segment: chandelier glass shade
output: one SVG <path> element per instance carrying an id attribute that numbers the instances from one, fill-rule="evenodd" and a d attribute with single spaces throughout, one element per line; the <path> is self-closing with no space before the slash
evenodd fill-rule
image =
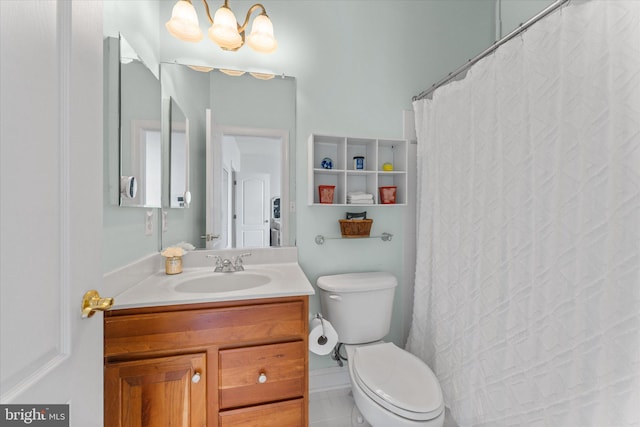
<path id="1" fill-rule="evenodd" d="M 254 19 L 252 26 L 252 30 L 247 39 L 247 44 L 253 49 L 258 52 L 267 53 L 271 53 L 277 49 L 277 42 L 274 37 L 273 26 L 271 21 L 266 14 L 261 14 Z"/>
<path id="2" fill-rule="evenodd" d="M 189 1 L 183 0 L 179 0 L 174 6 L 172 12 L 172 17 L 165 25 L 169 33 L 183 41 L 198 42 L 203 38 L 203 35 L 199 25 L 198 18 L 194 7 Z"/>

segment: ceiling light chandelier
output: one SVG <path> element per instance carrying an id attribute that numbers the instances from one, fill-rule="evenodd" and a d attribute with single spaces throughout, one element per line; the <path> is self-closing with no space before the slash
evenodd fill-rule
<path id="1" fill-rule="evenodd" d="M 253 21 L 251 32 L 246 39 L 247 44 L 256 51 L 263 53 L 270 53 L 276 50 L 277 44 L 273 32 L 273 26 L 262 4 L 254 4 L 248 11 L 244 23 L 240 25 L 228 5 L 228 0 L 224 0 L 224 5 L 217 10 L 212 20 L 207 0 L 202 0 L 205 6 L 206 14 L 211 26 L 208 31 L 209 38 L 219 45 L 223 50 L 236 51 L 245 44 L 245 31 L 252 13 L 260 8 L 261 12 Z M 167 31 L 177 38 L 184 41 L 197 42 L 204 38 L 199 25 L 198 18 L 194 7 L 190 0 L 179 0 L 173 8 L 171 18 L 166 24 Z"/>

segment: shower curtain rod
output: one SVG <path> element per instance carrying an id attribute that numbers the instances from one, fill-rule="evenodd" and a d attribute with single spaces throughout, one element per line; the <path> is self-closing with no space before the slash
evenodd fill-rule
<path id="1" fill-rule="evenodd" d="M 556 2 L 548 6 L 540 12 L 527 21 L 519 25 L 519 27 L 499 40 L 495 41 L 491 46 L 462 65 L 434 84 L 428 89 L 413 97 L 413 101 L 421 100 L 433 94 L 436 89 L 451 81 L 462 73 L 466 71 L 479 61 L 492 53 L 499 47 L 525 31 L 534 24 L 540 20 L 558 9 L 565 4 L 572 0 L 557 0 Z"/>

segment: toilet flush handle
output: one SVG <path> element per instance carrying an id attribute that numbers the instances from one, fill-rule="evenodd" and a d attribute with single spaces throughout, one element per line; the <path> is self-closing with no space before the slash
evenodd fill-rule
<path id="1" fill-rule="evenodd" d="M 329 299 L 336 301 L 339 301 L 343 298 L 339 295 L 334 294 L 330 294 L 329 297 Z"/>

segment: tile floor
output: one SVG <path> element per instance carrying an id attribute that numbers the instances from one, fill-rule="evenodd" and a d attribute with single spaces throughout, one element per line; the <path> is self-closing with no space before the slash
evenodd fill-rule
<path id="1" fill-rule="evenodd" d="M 363 427 L 370 427 L 369 423 L 357 424 L 357 417 L 360 413 L 355 406 L 349 387 L 337 390 L 311 393 L 309 399 L 309 427 L 350 427 L 354 426 Z M 352 417 L 356 418 L 352 425 Z"/>
<path id="2" fill-rule="evenodd" d="M 309 427 L 372 427 L 365 421 L 359 422 L 360 413 L 355 406 L 349 387 L 337 390 L 311 393 L 309 399 L 309 416 L 310 420 Z M 457 425 L 452 419 L 447 410 L 445 417 L 444 427 L 457 427 Z"/>

